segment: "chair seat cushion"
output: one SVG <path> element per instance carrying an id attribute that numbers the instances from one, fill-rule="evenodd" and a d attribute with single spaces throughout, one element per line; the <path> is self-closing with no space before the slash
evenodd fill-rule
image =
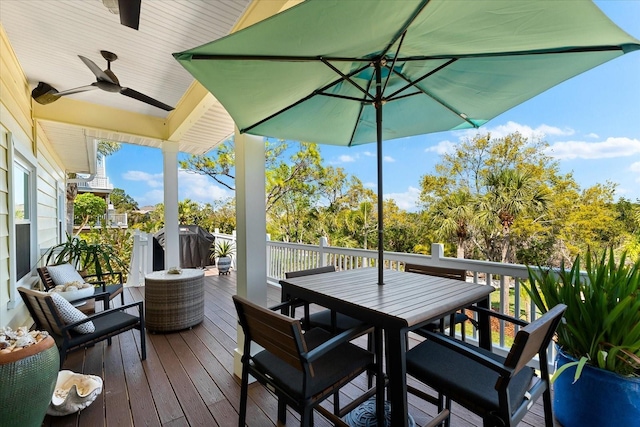
<path id="1" fill-rule="evenodd" d="M 407 372 L 421 381 L 463 405 L 475 408 L 482 408 L 483 412 L 487 412 L 498 409 L 499 405 L 497 392 L 494 387 L 499 376 L 496 372 L 454 350 L 448 348 L 433 341 L 426 340 L 409 351 L 406 356 Z M 509 394 L 511 407 L 516 408 L 522 403 L 525 393 L 529 388 L 534 373 L 532 368 L 525 367 L 513 377 L 509 384 Z M 484 349 L 462 342 L 461 344 L 502 363 L 504 358 Z"/>
<path id="2" fill-rule="evenodd" d="M 68 283 L 75 282 L 84 283 L 85 281 L 82 277 L 71 264 L 66 263 L 54 266 L 48 266 L 47 270 L 55 286 L 65 285 Z"/>
<path id="3" fill-rule="evenodd" d="M 122 311 L 115 310 L 104 316 L 93 319 L 93 323 L 95 327 L 95 331 L 91 334 L 73 335 L 70 341 L 70 345 L 71 347 L 88 341 L 94 338 L 98 338 L 127 328 L 138 323 L 140 318 Z"/>
<path id="4" fill-rule="evenodd" d="M 60 317 L 64 323 L 69 324 L 77 322 L 88 318 L 86 315 L 76 308 L 62 296 L 55 292 L 51 292 L 50 295 Z M 74 330 L 82 334 L 92 334 L 95 330 L 95 326 L 91 321 L 75 326 Z"/>
<path id="5" fill-rule="evenodd" d="M 266 350 L 257 353 L 252 359 L 259 371 L 267 373 L 269 377 L 273 378 L 274 383 L 291 395 L 306 398 L 313 396 L 334 384 L 339 383 L 342 378 L 350 378 L 352 374 L 359 374 L 373 362 L 373 354 L 351 343 L 347 342 L 336 347 L 312 363 L 315 376 L 309 377 L 307 391 L 303 393 L 303 373 Z M 315 328 L 308 331 L 304 334 L 309 351 L 331 338 L 331 333 L 319 328 Z"/>
<path id="6" fill-rule="evenodd" d="M 318 327 L 329 331 L 333 330 L 331 315 L 331 310 L 324 310 L 309 315 L 309 325 L 311 328 Z M 336 313 L 336 325 L 335 329 L 337 332 L 341 332 L 361 326 L 363 322 L 347 315 L 340 313 Z M 302 319 L 302 323 L 305 324 L 305 319 Z"/>

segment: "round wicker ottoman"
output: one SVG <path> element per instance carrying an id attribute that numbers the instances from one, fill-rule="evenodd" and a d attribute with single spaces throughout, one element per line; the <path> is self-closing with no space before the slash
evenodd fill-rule
<path id="1" fill-rule="evenodd" d="M 150 331 L 159 332 L 176 331 L 189 328 L 202 322 L 204 317 L 204 271 L 196 269 L 183 269 L 181 274 L 169 274 L 165 271 L 158 271 L 145 275 L 145 318 L 146 328 Z"/>

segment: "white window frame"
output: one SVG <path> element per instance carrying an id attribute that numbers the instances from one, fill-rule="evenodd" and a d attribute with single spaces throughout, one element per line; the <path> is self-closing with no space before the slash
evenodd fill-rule
<path id="1" fill-rule="evenodd" d="M 22 286 L 31 287 L 34 281 L 33 272 L 38 258 L 37 243 L 37 181 L 38 177 L 37 160 L 33 153 L 24 149 L 16 141 L 10 131 L 7 136 L 9 150 L 8 151 L 9 160 L 8 164 L 9 206 L 10 211 L 9 218 L 9 255 L 10 263 L 9 267 L 10 277 L 10 292 L 8 306 L 9 309 L 15 308 L 19 302 L 17 287 Z M 14 193 L 15 169 L 16 163 L 22 168 L 29 172 L 29 199 L 30 247 L 30 256 L 29 265 L 32 267 L 29 273 L 19 279 L 17 277 L 16 261 L 17 257 L 16 236 L 16 225 L 21 222 L 15 220 L 15 197 Z"/>

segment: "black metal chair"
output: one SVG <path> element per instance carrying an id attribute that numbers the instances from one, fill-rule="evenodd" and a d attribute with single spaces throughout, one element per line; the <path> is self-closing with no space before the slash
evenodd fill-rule
<path id="1" fill-rule="evenodd" d="M 109 300 L 113 299 L 120 294 L 121 304 L 124 305 L 124 294 L 123 289 L 124 285 L 122 272 L 113 272 L 106 272 L 102 274 L 102 279 L 108 278 L 110 280 L 98 280 L 98 275 L 90 275 L 82 276 L 83 281 L 92 284 L 96 287 L 96 292 L 109 292 Z M 56 284 L 49 273 L 48 266 L 36 268 L 45 290 L 50 290 L 55 288 Z"/>
<path id="2" fill-rule="evenodd" d="M 443 332 L 448 328 L 451 336 L 455 336 L 455 325 L 461 324 L 461 337 L 464 342 L 466 338 L 465 322 L 469 321 L 477 327 L 475 320 L 468 317 L 463 310 L 455 313 L 443 318 L 432 322 L 412 332 L 424 336 L 425 332 Z M 410 272 L 464 281 L 466 281 L 466 270 L 405 263 L 405 272 Z"/>
<path id="3" fill-rule="evenodd" d="M 407 373 L 434 389 L 439 394 L 437 398 L 413 387 L 409 387 L 409 391 L 436 405 L 442 411 L 442 394 L 482 417 L 484 426 L 514 426 L 518 424 L 537 399 L 542 395 L 545 417 L 545 427 L 553 427 L 550 385 L 547 358 L 547 349 L 567 306 L 559 304 L 538 319 L 529 324 L 521 320 L 485 309 L 475 308 L 490 315 L 523 327 L 517 333 L 512 346 L 506 358 L 447 336 L 430 332 L 426 333 L 427 339 L 406 353 Z M 534 369 L 526 365 L 537 355 L 539 356 L 540 376 L 536 376 Z"/>
<path id="4" fill-rule="evenodd" d="M 69 321 L 65 320 L 69 315 L 64 313 L 61 307 L 54 302 L 52 295 L 19 286 L 18 290 L 34 322 L 37 329 L 48 331 L 54 339 L 59 349 L 61 368 L 68 352 L 76 349 L 88 347 L 104 340 L 111 344 L 111 338 L 127 330 L 136 329 L 140 330 L 141 356 L 142 361 L 146 359 L 146 350 L 143 302 L 141 301 L 102 311 L 96 314 L 87 316 L 79 312 L 72 314 L 76 319 Z M 92 296 L 80 299 L 78 301 L 94 298 L 103 300 L 104 306 L 108 308 L 109 293 L 96 293 Z M 129 314 L 124 311 L 130 308 L 138 308 L 138 315 Z M 80 328 L 85 328 L 85 332 L 78 332 Z M 90 324 L 91 328 L 87 329 Z"/>
<path id="5" fill-rule="evenodd" d="M 337 411 L 332 412 L 318 405 L 324 400 L 360 374 L 375 367 L 374 354 L 348 342 L 363 332 L 366 327 L 357 328 L 335 336 L 320 328 L 313 328 L 303 333 L 300 321 L 257 305 L 236 295 L 233 299 L 245 338 L 242 359 L 242 372 L 241 395 L 238 426 L 244 427 L 246 420 L 249 374 L 274 392 L 278 399 L 278 419 L 282 424 L 286 424 L 286 409 L 287 405 L 301 414 L 301 426 L 305 427 L 313 425 L 313 409 L 317 410 L 337 425 L 347 426 L 341 419 L 344 413 Z M 265 349 L 251 355 L 252 343 L 256 343 Z M 366 393 L 361 398 L 349 405 L 349 409 L 372 394 Z M 272 309 L 280 309 L 281 305 Z"/>
<path id="6" fill-rule="evenodd" d="M 304 328 L 307 329 L 315 327 L 320 327 L 332 332 L 340 332 L 364 325 L 361 321 L 342 313 L 337 313 L 330 310 L 322 310 L 314 313 L 310 313 L 308 303 L 304 302 L 296 302 L 291 307 L 292 311 L 290 316 L 295 317 L 295 307 L 304 306 L 304 316 L 301 320 Z M 325 273 L 333 272 L 337 271 L 334 265 L 315 268 L 284 273 L 286 278 L 293 278 Z M 283 301 L 289 300 L 287 296 L 283 295 Z"/>

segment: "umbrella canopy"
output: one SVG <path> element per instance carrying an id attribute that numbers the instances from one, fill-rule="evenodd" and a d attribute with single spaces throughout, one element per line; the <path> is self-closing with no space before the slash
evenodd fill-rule
<path id="1" fill-rule="evenodd" d="M 378 142 L 379 284 L 383 284 L 382 167 L 381 141 L 432 132 L 478 127 L 492 118 L 561 82 L 630 51 L 640 49 L 640 43 L 615 25 L 589 0 L 553 1 L 534 1 L 367 0 L 308 0 L 301 4 L 227 37 L 174 55 L 177 60 L 223 104 L 241 131 L 257 135 L 329 144 L 350 146 Z"/>

